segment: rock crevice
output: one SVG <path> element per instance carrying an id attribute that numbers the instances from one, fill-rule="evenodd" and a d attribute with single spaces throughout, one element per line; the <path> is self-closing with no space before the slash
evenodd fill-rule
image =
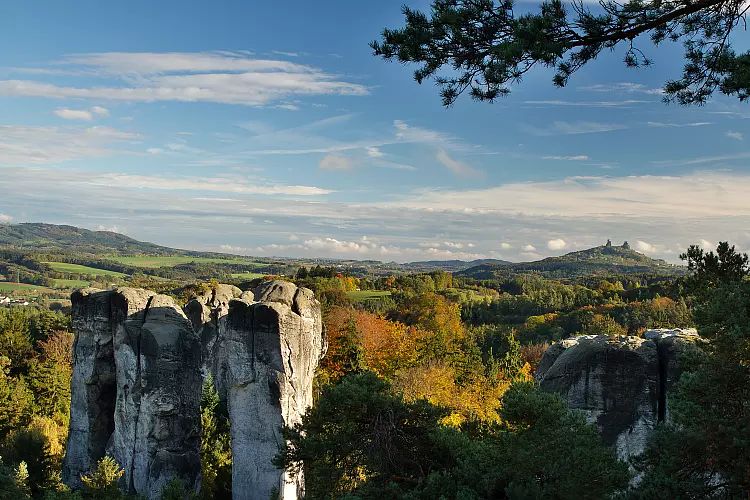
<path id="1" fill-rule="evenodd" d="M 226 401 L 229 411 L 233 465 L 233 496 L 237 499 L 268 499 L 275 493 L 282 499 L 293 499 L 304 494 L 303 480 L 275 467 L 272 462 L 282 443 L 280 427 L 297 423 L 312 402 L 312 377 L 326 349 L 319 306 L 311 291 L 287 282 L 271 281 L 248 293 L 229 285 L 219 285 L 209 292 L 192 300 L 182 309 L 169 297 L 142 289 L 124 288 L 106 291 L 87 289 L 73 293 L 73 325 L 76 332 L 70 431 L 63 471 L 64 482 L 74 488 L 81 487 L 80 476 L 90 471 L 104 454 L 112 456 L 125 471 L 121 484 L 126 492 L 150 499 L 160 498 L 163 487 L 175 478 L 194 490 L 200 483 L 200 400 L 202 377 L 211 374 L 221 398 Z"/>
<path id="2" fill-rule="evenodd" d="M 694 329 L 650 330 L 641 337 L 623 336 L 611 338 L 605 335 L 572 337 L 553 344 L 544 355 L 535 376 L 543 389 L 560 393 L 566 400 L 571 408 L 583 411 L 590 422 L 596 424 L 605 443 L 615 446 L 619 457 L 627 460 L 644 452 L 649 435 L 658 423 L 669 419 L 667 395 L 680 376 L 679 356 L 688 350 L 695 349 L 700 338 Z"/>

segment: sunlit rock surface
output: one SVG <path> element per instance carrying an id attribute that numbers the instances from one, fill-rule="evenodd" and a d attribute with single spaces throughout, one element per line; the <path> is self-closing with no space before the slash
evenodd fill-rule
<path id="1" fill-rule="evenodd" d="M 649 435 L 657 423 L 668 418 L 667 395 L 680 376 L 679 360 L 682 353 L 695 348 L 700 339 L 694 329 L 672 330 L 649 330 L 641 337 L 628 336 L 610 337 L 602 335 L 572 337 L 553 344 L 544 355 L 535 376 L 543 389 L 560 393 L 567 401 L 571 408 L 583 411 L 590 422 L 596 424 L 606 444 L 615 446 L 619 457 L 626 460 L 638 455 L 644 451 Z"/>
<path id="2" fill-rule="evenodd" d="M 227 400 L 231 425 L 231 436 L 233 460 L 233 495 L 235 499 L 268 499 L 275 491 L 284 499 L 299 498 L 304 490 L 302 477 L 291 477 L 271 464 L 283 442 L 281 427 L 299 422 L 306 409 L 312 404 L 312 381 L 315 370 L 326 349 L 322 331 L 320 306 L 311 291 L 286 282 L 276 281 L 265 283 L 255 290 L 254 296 L 259 302 L 250 301 L 248 297 L 231 301 L 226 323 L 219 333 L 219 352 L 226 365 L 221 384 L 227 387 Z"/>
<path id="3" fill-rule="evenodd" d="M 72 487 L 80 487 L 80 475 L 88 472 L 104 454 L 112 456 L 125 471 L 120 484 L 125 491 L 151 499 L 160 497 L 163 487 L 173 479 L 179 479 L 189 488 L 197 488 L 200 471 L 200 345 L 189 321 L 170 297 L 139 289 L 121 288 L 112 291 L 84 290 L 72 294 L 73 324 L 76 334 L 70 432 L 64 463 L 63 480 Z"/>
<path id="4" fill-rule="evenodd" d="M 105 453 L 113 457 L 126 471 L 120 484 L 125 491 L 150 499 L 160 498 L 163 487 L 175 478 L 194 490 L 200 484 L 200 400 L 202 377 L 210 373 L 229 410 L 233 458 L 233 496 L 237 499 L 268 499 L 274 494 L 283 499 L 296 499 L 304 494 L 303 477 L 291 477 L 271 463 L 282 445 L 281 426 L 298 423 L 312 402 L 312 381 L 315 370 L 326 349 L 319 304 L 311 291 L 283 281 L 265 282 L 253 292 L 243 292 L 229 285 L 222 285 L 179 308 L 170 297 L 128 287 L 109 291 L 86 289 L 73 293 L 73 324 L 76 334 L 73 376 L 70 432 L 62 479 L 73 488 L 81 487 L 80 476 L 90 471 Z"/>

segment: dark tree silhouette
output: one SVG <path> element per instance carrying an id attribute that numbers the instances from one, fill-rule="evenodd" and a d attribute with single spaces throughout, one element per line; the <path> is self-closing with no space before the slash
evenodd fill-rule
<path id="1" fill-rule="evenodd" d="M 750 52 L 735 54 L 728 39 L 735 28 L 745 28 L 745 16 L 750 4 L 742 0 L 600 0 L 598 7 L 591 8 L 578 0 L 568 5 L 559 0 L 544 1 L 537 12 L 516 15 L 513 0 L 433 0 L 430 15 L 403 7 L 406 25 L 399 29 L 384 29 L 381 40 L 370 43 L 375 55 L 385 59 L 420 64 L 414 75 L 417 83 L 433 76 L 439 86 L 444 105 L 449 106 L 467 90 L 475 100 L 490 101 L 509 93 L 511 84 L 517 83 L 534 66 L 555 67 L 554 84 L 560 86 L 566 85 L 571 75 L 606 49 L 612 49 L 621 44 L 625 46 L 624 63 L 630 67 L 646 66 L 653 63 L 635 43 L 642 34 L 658 45 L 666 40 L 681 41 L 685 48 L 685 63 L 682 77 L 665 83 L 665 100 L 688 104 L 703 104 L 715 90 L 746 100 L 750 95 Z"/>

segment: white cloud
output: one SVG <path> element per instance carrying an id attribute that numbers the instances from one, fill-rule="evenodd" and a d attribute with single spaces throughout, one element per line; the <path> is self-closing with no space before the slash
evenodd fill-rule
<path id="1" fill-rule="evenodd" d="M 569 122 L 565 121 L 555 121 L 550 125 L 541 127 L 526 125 L 522 127 L 525 131 L 533 135 L 539 136 L 572 135 L 609 132 L 628 128 L 623 124 L 582 121 Z"/>
<path id="2" fill-rule="evenodd" d="M 524 183 L 520 192 L 508 185 L 464 192 L 456 199 L 451 192 L 427 200 L 428 193 L 417 191 L 404 195 L 399 203 L 363 203 L 356 193 L 342 192 L 331 198 L 321 193 L 329 190 L 312 186 L 295 187 L 263 179 L 250 179 L 246 171 L 231 176 L 217 171 L 215 182 L 206 182 L 207 176 L 187 176 L 165 172 L 157 175 L 137 176 L 127 173 L 23 165 L 0 168 L 0 189 L 4 214 L 23 214 L 23 219 L 73 224 L 84 227 L 111 227 L 127 220 L 131 237 L 181 248 L 216 250 L 219 243 L 242 249 L 241 254 L 364 258 L 391 261 L 497 258 L 512 260 L 532 260 L 554 253 L 545 246 L 551 235 L 563 235 L 570 248 L 583 248 L 602 244 L 609 237 L 649 243 L 657 250 L 651 255 L 678 262 L 677 255 L 702 238 L 713 241 L 728 240 L 744 251 L 750 250 L 750 234 L 747 229 L 750 201 L 722 191 L 727 186 L 745 194 L 750 186 L 750 175 L 721 178 L 701 176 L 669 177 L 653 186 L 653 194 L 626 184 L 649 184 L 651 177 L 606 178 L 579 185 L 580 179 L 569 180 L 570 191 L 553 190 L 567 182 Z M 691 183 L 704 185 L 708 193 L 696 196 Z M 722 211 L 705 202 L 729 205 Z M 624 211 L 611 211 L 622 203 Z"/>
<path id="3" fill-rule="evenodd" d="M 68 120 L 76 120 L 89 121 L 93 120 L 95 116 L 102 117 L 109 116 L 109 112 L 107 109 L 100 106 L 94 106 L 88 109 L 81 109 L 59 108 L 53 112 L 59 117 Z"/>
<path id="4" fill-rule="evenodd" d="M 140 138 L 137 134 L 108 127 L 47 127 L 8 125 L 0 125 L 0 165 L 50 164 L 85 158 L 106 156 L 115 152 L 114 144 L 134 141 Z"/>
<path id="5" fill-rule="evenodd" d="M 652 161 L 651 164 L 662 166 L 686 166 L 708 164 L 715 164 L 739 160 L 744 160 L 750 158 L 750 153 L 748 152 L 726 155 L 708 156 L 674 160 L 662 160 Z"/>
<path id="6" fill-rule="evenodd" d="M 647 242 L 641 240 L 637 240 L 635 245 L 635 249 L 640 252 L 650 254 L 656 253 L 657 249 L 655 246 Z"/>
<path id="7" fill-rule="evenodd" d="M 483 176 L 482 172 L 472 167 L 465 163 L 452 158 L 445 150 L 441 149 L 437 151 L 436 157 L 437 161 L 443 165 L 455 175 L 462 177 L 474 177 Z"/>
<path id="8" fill-rule="evenodd" d="M 700 239 L 699 242 L 699 246 L 705 250 L 707 251 L 711 251 L 716 249 L 716 245 L 712 242 L 705 239 Z"/>
<path id="9" fill-rule="evenodd" d="M 168 177 L 114 173 L 107 173 L 98 175 L 92 175 L 86 182 L 87 184 L 105 186 L 116 186 L 120 188 L 130 188 L 152 190 L 181 191 L 193 191 L 235 193 L 262 195 L 317 196 L 333 193 L 330 190 L 312 186 L 296 185 L 284 185 L 269 183 L 251 183 L 237 177 Z"/>
<path id="10" fill-rule="evenodd" d="M 397 142 L 418 143 L 432 145 L 445 149 L 449 149 L 455 151 L 475 151 L 480 149 L 478 146 L 465 143 L 461 140 L 449 134 L 442 132 L 412 125 L 408 124 L 402 120 L 393 120 Z"/>
<path id="11" fill-rule="evenodd" d="M 365 148 L 368 156 L 372 158 L 380 158 L 384 156 L 384 154 L 378 147 L 374 146 L 370 146 Z"/>
<path id="12" fill-rule="evenodd" d="M 373 163 L 375 167 L 390 169 L 398 170 L 415 171 L 418 169 L 411 165 L 383 160 L 378 160 Z"/>
<path id="13" fill-rule="evenodd" d="M 212 102 L 253 106 L 262 106 L 294 96 L 313 95 L 365 95 L 370 92 L 364 85 L 339 80 L 336 76 L 314 67 L 280 60 L 255 59 L 243 52 L 189 53 L 138 53 L 113 52 L 76 55 L 65 58 L 59 65 L 64 68 L 84 71 L 91 76 L 100 76 L 120 81 L 120 85 L 106 86 L 65 86 L 32 80 L 0 80 L 0 95 L 60 98 L 75 98 L 139 102 L 173 101 L 192 102 Z"/>
<path id="14" fill-rule="evenodd" d="M 662 217 L 666 214 L 682 217 L 750 216 L 750 175 L 706 172 L 699 172 L 682 176 L 572 177 L 554 181 L 511 183 L 483 189 L 459 190 L 425 190 L 393 205 L 461 213 L 474 212 L 485 212 L 522 213 L 526 215 L 567 216 L 579 217 L 613 215 L 644 218 L 651 217 Z"/>
<path id="15" fill-rule="evenodd" d="M 0 213 L 0 224 L 9 224 L 13 221 L 13 217 L 11 216 L 6 214 Z"/>
<path id="16" fill-rule="evenodd" d="M 693 127 L 697 127 L 711 125 L 711 122 L 698 122 L 678 123 L 674 123 L 656 122 L 648 121 L 647 126 L 654 128 L 676 128 Z"/>
<path id="17" fill-rule="evenodd" d="M 582 107 L 609 108 L 630 106 L 634 104 L 647 103 L 652 101 L 638 100 L 634 100 L 615 101 L 576 101 L 554 100 L 532 100 L 524 101 L 524 104 L 539 106 L 559 106 Z"/>
<path id="18" fill-rule="evenodd" d="M 98 231 L 104 231 L 117 233 L 122 234 L 126 234 L 125 231 L 118 227 L 117 225 L 107 226 L 100 224 L 96 227 L 97 232 Z"/>
<path id="19" fill-rule="evenodd" d="M 550 160 L 573 161 L 585 161 L 591 159 L 586 155 L 573 155 L 569 156 L 545 156 L 541 159 Z"/>
<path id="20" fill-rule="evenodd" d="M 301 108 L 299 106 L 294 104 L 288 103 L 284 104 L 275 105 L 274 108 L 279 109 L 281 109 L 291 111 L 297 111 Z"/>
<path id="21" fill-rule="evenodd" d="M 735 140 L 740 141 L 744 140 L 744 136 L 743 133 L 736 131 L 727 131 L 725 135 L 730 138 Z"/>
<path id="22" fill-rule="evenodd" d="M 555 251 L 564 249 L 567 247 L 567 243 L 564 239 L 556 238 L 558 239 L 553 239 L 548 241 L 547 244 L 547 248 Z"/>
<path id="23" fill-rule="evenodd" d="M 77 120 L 90 121 L 94 118 L 91 112 L 86 110 L 77 110 L 65 108 L 59 108 L 53 112 L 59 117 L 68 120 Z"/>
<path id="24" fill-rule="evenodd" d="M 663 94 L 663 90 L 658 88 L 650 88 L 640 83 L 626 82 L 618 82 L 620 83 L 600 84 L 591 85 L 589 86 L 579 87 L 580 90 L 598 92 L 604 92 L 609 93 L 613 92 L 634 93 L 640 93 L 652 95 L 658 95 Z"/>
<path id="25" fill-rule="evenodd" d="M 349 170 L 352 168 L 353 164 L 351 159 L 347 157 L 339 155 L 332 154 L 328 154 L 321 159 L 319 163 L 319 168 L 326 170 Z"/>

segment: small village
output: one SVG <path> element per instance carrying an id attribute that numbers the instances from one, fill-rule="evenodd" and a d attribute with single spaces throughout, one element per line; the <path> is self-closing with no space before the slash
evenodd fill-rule
<path id="1" fill-rule="evenodd" d="M 27 306 L 31 305 L 36 299 L 31 299 L 20 297 L 22 298 L 8 296 L 0 295 L 0 306 L 10 307 L 11 306 Z"/>

